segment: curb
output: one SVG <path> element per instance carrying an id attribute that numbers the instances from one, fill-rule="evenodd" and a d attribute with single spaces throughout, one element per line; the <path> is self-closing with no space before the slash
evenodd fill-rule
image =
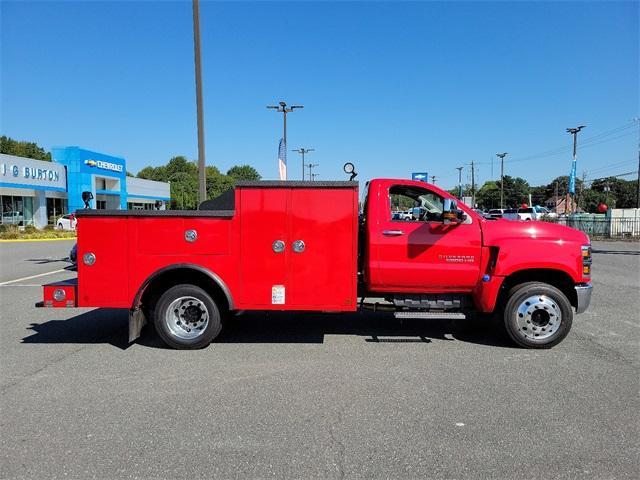
<path id="1" fill-rule="evenodd" d="M 70 237 L 68 238 L 53 238 L 31 239 L 0 239 L 0 243 L 8 243 L 29 242 L 41 242 L 64 241 L 77 241 L 77 237 Z"/>

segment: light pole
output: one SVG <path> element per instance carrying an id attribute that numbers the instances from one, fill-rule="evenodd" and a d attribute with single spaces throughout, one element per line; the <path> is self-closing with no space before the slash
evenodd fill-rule
<path id="1" fill-rule="evenodd" d="M 315 150 L 316 149 L 310 149 L 301 148 L 292 150 L 300 154 L 302 158 L 302 179 L 304 182 L 305 178 L 304 172 L 305 166 L 305 154 L 306 154 Z"/>
<path id="2" fill-rule="evenodd" d="M 640 208 L 640 117 L 634 117 L 634 121 L 638 124 L 638 167 L 636 187 L 636 208 Z"/>
<path id="3" fill-rule="evenodd" d="M 501 159 L 501 182 L 500 203 L 500 208 L 503 209 L 504 207 L 504 158 L 509 154 L 506 152 L 502 153 L 498 153 L 495 155 Z"/>
<path id="4" fill-rule="evenodd" d="M 434 175 L 431 176 L 432 181 L 432 185 L 433 183 L 435 186 L 436 182 L 436 176 Z"/>
<path id="5" fill-rule="evenodd" d="M 312 171 L 313 168 L 319 166 L 319 164 L 314 164 L 310 163 L 305 165 L 307 166 L 305 167 L 309 168 L 309 180 L 312 181 L 313 181 L 315 176 L 317 176 L 317 174 L 313 174 Z"/>
<path id="6" fill-rule="evenodd" d="M 459 197 L 461 200 L 463 192 L 461 180 L 461 173 L 464 167 L 460 166 L 462 167 L 456 167 L 459 173 Z"/>
<path id="7" fill-rule="evenodd" d="M 575 181 L 577 165 L 577 135 L 582 129 L 586 127 L 584 124 L 575 128 L 567 128 L 566 131 L 573 136 L 573 153 L 572 166 L 570 175 L 569 180 L 569 187 L 567 192 L 567 196 L 565 202 L 565 214 L 568 210 L 568 206 L 570 195 L 573 196 L 574 202 L 575 204 Z"/>
<path id="8" fill-rule="evenodd" d="M 293 105 L 287 108 L 287 104 L 283 101 L 280 101 L 278 105 L 267 106 L 268 109 L 274 109 L 278 112 L 283 113 L 283 135 L 284 149 L 286 153 L 287 139 L 287 113 L 291 113 L 293 110 L 303 108 L 305 107 L 302 105 Z M 304 170 L 303 172 L 303 178 L 304 176 Z"/>
<path id="9" fill-rule="evenodd" d="M 193 0 L 193 20 L 194 42 L 195 75 L 196 87 L 197 119 L 198 155 L 199 198 L 199 203 L 203 202 L 207 199 L 206 186 L 205 159 L 204 128 L 202 90 L 201 65 L 200 44 L 199 9 L 199 0 Z"/>

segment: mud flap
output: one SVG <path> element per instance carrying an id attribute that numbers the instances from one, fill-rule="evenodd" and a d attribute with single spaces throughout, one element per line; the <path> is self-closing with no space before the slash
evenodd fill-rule
<path id="1" fill-rule="evenodd" d="M 147 320 L 142 309 L 133 309 L 129 310 L 129 343 L 134 341 L 140 337 L 141 330 L 147 322 Z"/>

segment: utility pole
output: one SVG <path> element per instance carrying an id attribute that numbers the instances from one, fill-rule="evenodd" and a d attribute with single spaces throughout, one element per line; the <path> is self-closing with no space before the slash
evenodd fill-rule
<path id="1" fill-rule="evenodd" d="M 207 199 L 206 186 L 205 159 L 204 129 L 201 66 L 200 41 L 199 10 L 199 0 L 193 0 L 193 21 L 194 43 L 195 74 L 196 88 L 197 120 L 198 154 L 199 197 L 199 203 L 203 202 Z"/>
<path id="2" fill-rule="evenodd" d="M 431 183 L 435 185 L 436 183 L 436 176 L 434 175 L 432 176 L 431 177 L 432 181 Z"/>
<path id="3" fill-rule="evenodd" d="M 634 121 L 638 124 L 638 170 L 637 175 L 636 196 L 636 208 L 640 208 L 640 117 L 634 117 Z"/>
<path id="4" fill-rule="evenodd" d="M 321 174 L 311 173 L 310 172 L 311 181 L 315 181 L 315 178 Z"/>
<path id="5" fill-rule="evenodd" d="M 305 154 L 306 154 L 315 150 L 316 149 L 310 149 L 301 148 L 297 149 L 291 150 L 300 154 L 302 158 L 302 179 L 304 182 L 305 178 L 304 170 L 305 168 Z"/>
<path id="6" fill-rule="evenodd" d="M 315 175 L 317 174 L 313 174 L 312 171 L 313 168 L 319 166 L 319 164 L 314 164 L 310 163 L 305 165 L 307 166 L 305 167 L 309 168 L 309 180 L 312 181 L 313 181 Z"/>
<path id="7" fill-rule="evenodd" d="M 475 203 L 476 205 L 475 198 L 475 176 L 474 161 L 472 161 L 471 164 L 471 188 L 472 204 L 472 208 L 475 208 Z"/>
<path id="8" fill-rule="evenodd" d="M 571 172 L 569 179 L 569 185 L 566 198 L 565 205 L 565 213 L 569 212 L 568 211 L 568 206 L 570 195 L 572 196 L 575 204 L 575 182 L 577 163 L 577 135 L 582 129 L 586 127 L 584 124 L 580 126 L 575 128 L 567 128 L 566 131 L 573 136 L 573 156 Z"/>
<path id="9" fill-rule="evenodd" d="M 293 112 L 293 110 L 298 109 L 304 108 L 304 105 L 293 105 L 287 108 L 287 104 L 283 101 L 280 101 L 278 105 L 267 106 L 266 108 L 270 109 L 274 109 L 278 112 L 283 114 L 283 140 L 285 151 L 286 153 L 287 139 L 287 113 Z M 303 171 L 303 181 L 304 179 L 304 169 Z"/>
<path id="10" fill-rule="evenodd" d="M 464 167 L 460 166 L 462 167 L 456 167 L 459 173 L 459 198 L 462 199 L 463 194 L 463 190 L 461 180 L 461 173 Z"/>
<path id="11" fill-rule="evenodd" d="M 504 158 L 509 154 L 506 152 L 502 153 L 498 153 L 495 155 L 501 159 L 501 178 L 500 199 L 500 208 L 503 209 L 504 207 Z"/>
<path id="12" fill-rule="evenodd" d="M 578 208 L 581 202 L 584 202 L 584 191 L 586 178 L 586 174 L 587 172 L 583 170 L 582 177 L 582 183 L 580 187 L 580 193 L 578 197 L 578 199 L 576 203 L 576 209 Z"/>

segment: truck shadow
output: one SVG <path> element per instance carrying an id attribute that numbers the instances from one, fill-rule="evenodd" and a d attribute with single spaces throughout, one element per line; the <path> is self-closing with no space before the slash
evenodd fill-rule
<path id="1" fill-rule="evenodd" d="M 452 342 L 456 341 L 500 347 L 514 347 L 489 320 L 484 318 L 460 320 L 414 319 L 401 321 L 386 313 L 375 313 L 325 314 L 298 312 L 255 312 L 230 318 L 225 324 L 223 331 L 214 343 L 323 343 L 326 335 L 348 335 L 358 337 L 368 344 L 391 343 L 417 343 L 428 344 L 438 341 Z M 37 344 L 57 343 L 86 344 L 109 344 L 121 349 L 127 349 L 128 315 L 126 310 L 114 309 L 96 309 L 65 320 L 52 320 L 39 324 L 33 323 L 29 328 L 34 333 L 22 339 L 22 343 Z M 154 332 L 152 327 L 146 326 L 136 344 L 152 348 L 167 348 Z"/>

